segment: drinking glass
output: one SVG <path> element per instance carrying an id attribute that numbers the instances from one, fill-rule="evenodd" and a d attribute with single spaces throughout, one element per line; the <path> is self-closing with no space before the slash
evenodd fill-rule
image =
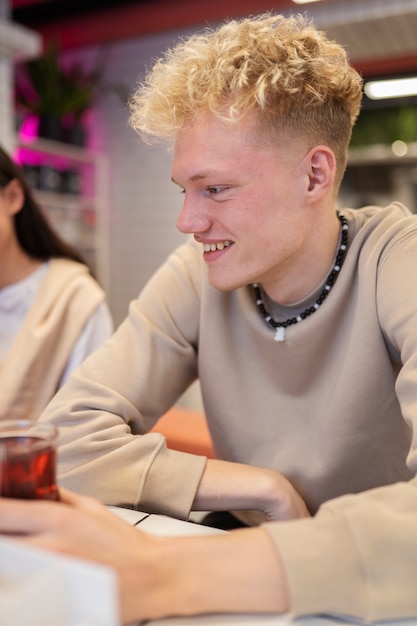
<path id="1" fill-rule="evenodd" d="M 56 454 L 57 430 L 54 426 L 29 420 L 10 420 L 0 422 L 0 496 L 12 498 L 58 500 L 58 491 L 56 483 Z"/>

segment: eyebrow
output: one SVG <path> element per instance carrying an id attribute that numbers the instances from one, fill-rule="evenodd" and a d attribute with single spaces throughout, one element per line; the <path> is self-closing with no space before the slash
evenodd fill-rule
<path id="1" fill-rule="evenodd" d="M 209 177 L 209 176 L 216 175 L 216 176 L 220 173 L 216 170 L 207 170 L 209 171 L 205 171 L 198 173 L 195 174 L 188 179 L 189 182 L 195 182 L 199 180 L 202 180 Z M 171 176 L 171 181 L 175 184 L 182 186 L 172 177 Z"/>

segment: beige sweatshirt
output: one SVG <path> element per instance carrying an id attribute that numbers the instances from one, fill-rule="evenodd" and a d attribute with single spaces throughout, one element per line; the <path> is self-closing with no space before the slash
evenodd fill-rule
<path id="1" fill-rule="evenodd" d="M 57 390 L 71 352 L 91 314 L 105 298 L 103 290 L 89 274 L 85 266 L 66 259 L 52 259 L 49 263 L 48 271 L 20 330 L 0 369 L 0 419 L 8 419 L 16 417 L 34 418 L 38 417 Z"/>
<path id="2" fill-rule="evenodd" d="M 311 519 L 266 525 L 286 567 L 294 614 L 337 612 L 370 619 L 417 615 L 417 483 L 407 482 L 417 473 L 417 439 L 413 434 L 417 419 L 417 219 L 396 203 L 386 208 L 369 207 L 359 210 L 343 210 L 349 222 L 349 248 L 341 273 L 327 299 L 314 315 L 287 329 L 285 342 L 278 344 L 256 308 L 253 289 L 249 286 L 227 294 L 210 287 L 200 247 L 192 239 L 173 253 L 130 307 L 129 316 L 108 343 L 86 361 L 54 399 L 42 417 L 61 426 L 60 483 L 77 491 L 95 495 L 106 503 L 130 505 L 145 510 L 187 518 L 206 459 L 166 449 L 163 437 L 153 433 L 141 437 L 198 376 L 210 431 L 218 458 L 273 468 L 289 477 L 315 516 Z"/>

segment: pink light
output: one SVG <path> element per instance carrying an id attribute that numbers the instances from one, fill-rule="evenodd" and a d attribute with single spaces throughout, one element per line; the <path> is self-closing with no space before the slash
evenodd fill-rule
<path id="1" fill-rule="evenodd" d="M 20 138 L 24 141 L 32 141 L 36 139 L 38 132 L 39 120 L 37 116 L 32 115 L 28 115 L 24 120 L 21 125 L 19 132 Z"/>

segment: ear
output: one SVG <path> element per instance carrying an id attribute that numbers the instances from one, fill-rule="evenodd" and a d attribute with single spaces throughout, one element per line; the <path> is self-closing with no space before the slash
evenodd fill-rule
<path id="1" fill-rule="evenodd" d="M 336 170 L 336 161 L 334 153 L 326 146 L 319 145 L 312 148 L 307 155 L 309 168 L 308 175 L 309 179 L 308 192 L 311 201 L 316 201 L 329 192 L 333 193 Z"/>
<path id="2" fill-rule="evenodd" d="M 19 212 L 22 208 L 25 200 L 24 192 L 20 183 L 18 179 L 14 178 L 4 187 L 3 192 L 3 196 L 6 202 L 7 211 L 10 216 L 14 215 Z"/>

